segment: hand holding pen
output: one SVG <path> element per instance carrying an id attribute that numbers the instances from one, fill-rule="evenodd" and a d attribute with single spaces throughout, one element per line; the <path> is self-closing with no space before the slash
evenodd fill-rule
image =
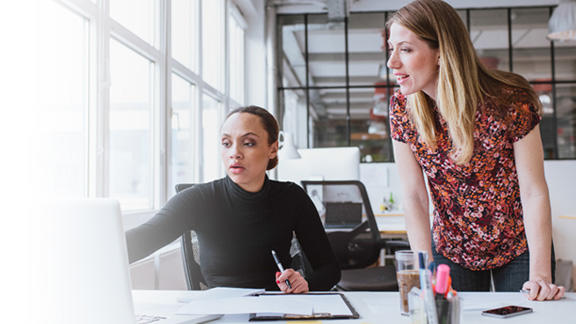
<path id="1" fill-rule="evenodd" d="M 275 251 L 272 249 L 272 254 L 275 262 L 279 270 L 276 274 L 276 281 L 281 291 L 288 293 L 304 293 L 308 292 L 308 282 L 304 279 L 300 273 L 291 269 L 285 269 L 281 263 Z"/>

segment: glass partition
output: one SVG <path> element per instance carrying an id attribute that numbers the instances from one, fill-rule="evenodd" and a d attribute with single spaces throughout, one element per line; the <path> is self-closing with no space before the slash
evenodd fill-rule
<path id="1" fill-rule="evenodd" d="M 306 115 L 306 127 L 281 120 L 285 131 L 293 132 L 296 143 L 305 147 L 357 146 L 361 149 L 363 162 L 377 162 L 392 161 L 393 157 L 388 130 L 388 115 L 389 99 L 396 86 L 390 70 L 386 68 L 386 38 L 385 23 L 394 12 L 352 12 L 345 23 L 331 23 L 326 15 L 316 14 L 279 15 L 277 20 L 280 55 L 279 70 L 279 118 Z M 525 7 L 458 9 L 458 14 L 469 30 L 471 39 L 483 64 L 489 68 L 518 73 L 527 79 L 533 86 L 543 105 L 542 136 L 546 159 L 573 159 L 576 148 L 572 129 L 576 113 L 574 89 L 576 82 L 576 41 L 559 43 L 549 41 L 546 37 L 548 20 L 554 6 Z M 297 100 L 288 100 L 289 96 L 297 97 Z"/>

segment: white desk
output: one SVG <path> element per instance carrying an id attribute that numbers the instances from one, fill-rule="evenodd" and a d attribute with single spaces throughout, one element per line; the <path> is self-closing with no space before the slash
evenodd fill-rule
<path id="1" fill-rule="evenodd" d="M 461 293 L 462 303 L 462 324 L 473 324 L 477 323 L 486 324 L 494 323 L 499 324 L 504 323 L 501 319 L 487 317 L 480 315 L 480 310 L 513 304 L 518 305 L 532 307 L 534 312 L 530 314 L 509 318 L 504 320 L 506 324 L 520 323 L 525 324 L 540 324 L 545 323 L 564 324 L 571 324 L 576 323 L 576 293 L 568 293 L 564 300 L 549 302 L 535 302 L 529 301 L 519 293 Z M 386 323 L 410 323 L 410 319 L 400 315 L 399 297 L 397 292 L 346 292 L 345 294 L 362 317 L 357 320 L 335 320 L 334 323 L 350 322 L 366 324 Z M 192 291 L 162 291 L 134 290 L 133 293 L 136 312 L 141 314 L 160 310 L 165 311 L 178 308 L 177 298 L 196 293 Z M 226 315 L 213 323 L 244 323 L 248 321 L 248 314 L 241 315 Z M 281 321 L 273 321 L 268 323 L 284 323 Z"/>
<path id="2" fill-rule="evenodd" d="M 406 238 L 406 228 L 404 216 L 403 214 L 380 214 L 375 216 L 379 231 L 383 237 L 390 238 L 395 237 Z"/>

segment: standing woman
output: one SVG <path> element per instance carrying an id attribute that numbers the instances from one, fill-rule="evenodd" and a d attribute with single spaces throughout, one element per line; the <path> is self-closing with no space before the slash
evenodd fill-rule
<path id="1" fill-rule="evenodd" d="M 304 293 L 310 290 L 329 290 L 340 280 L 340 271 L 315 207 L 306 193 L 294 183 L 273 181 L 267 178 L 266 171 L 275 167 L 278 162 L 278 124 L 274 117 L 264 109 L 256 106 L 235 109 L 227 117 L 221 129 L 221 156 L 227 176 L 221 179 L 194 186 L 175 195 L 154 217 L 144 224 L 127 232 L 127 243 L 130 262 L 143 258 L 176 239 L 186 231 L 193 230 L 197 233 L 200 251 L 200 267 L 209 287 L 230 287 L 263 288 L 270 290 L 281 290 L 288 293 Z M 287 267 L 291 264 L 290 247 L 294 233 L 313 268 L 312 274 L 307 278 L 290 268 L 279 274 L 271 252 L 275 249 L 282 264 Z M 290 281 L 291 287 L 286 284 L 286 280 Z"/>
<path id="2" fill-rule="evenodd" d="M 456 290 L 473 291 L 489 291 L 492 276 L 496 291 L 510 291 L 529 290 L 528 299 L 546 300 L 559 299 L 564 295 L 564 288 L 553 284 L 554 261 L 549 196 L 543 168 L 543 152 L 539 127 L 541 104 L 527 81 L 514 73 L 487 70 L 480 62 L 465 27 L 456 11 L 448 4 L 439 0 L 416 0 L 397 11 L 388 23 L 390 55 L 388 65 L 393 71 L 400 89 L 391 100 L 390 118 L 396 163 L 403 180 L 407 230 L 412 249 L 428 251 L 437 263 L 450 265 L 453 286 Z M 428 197 L 423 172 L 427 178 L 434 209 L 433 215 L 432 238 L 430 231 Z"/>

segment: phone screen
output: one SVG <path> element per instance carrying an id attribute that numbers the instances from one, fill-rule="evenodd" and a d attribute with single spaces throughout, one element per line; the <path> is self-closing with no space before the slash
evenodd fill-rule
<path id="1" fill-rule="evenodd" d="M 499 316 L 506 317 L 528 313 L 532 312 L 532 309 L 527 307 L 517 306 L 507 306 L 503 307 L 489 310 L 483 311 L 483 315 Z"/>

